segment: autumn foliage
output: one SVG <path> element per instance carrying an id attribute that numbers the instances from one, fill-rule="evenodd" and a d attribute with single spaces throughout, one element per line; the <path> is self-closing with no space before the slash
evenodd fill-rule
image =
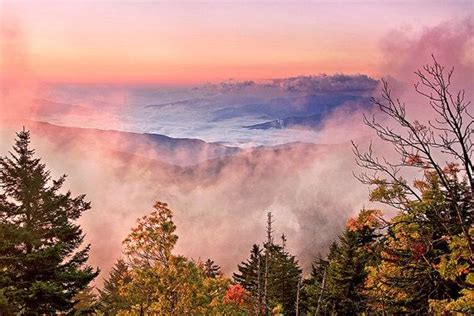
<path id="1" fill-rule="evenodd" d="M 235 284 L 228 289 L 224 297 L 224 303 L 229 304 L 234 304 L 239 306 L 243 304 L 244 304 L 245 300 L 247 294 L 244 288 L 239 284 Z"/>

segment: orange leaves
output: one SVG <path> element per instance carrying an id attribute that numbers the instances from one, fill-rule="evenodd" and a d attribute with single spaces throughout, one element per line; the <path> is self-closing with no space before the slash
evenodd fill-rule
<path id="1" fill-rule="evenodd" d="M 350 218 L 347 222 L 346 227 L 351 231 L 357 231 L 359 228 L 359 224 L 356 218 Z"/>
<path id="2" fill-rule="evenodd" d="M 382 228 L 382 213 L 380 210 L 376 210 L 362 210 L 359 214 L 357 218 L 350 218 L 346 225 L 347 229 L 351 231 L 359 231 L 365 228 L 373 229 Z"/>
<path id="3" fill-rule="evenodd" d="M 407 155 L 404 159 L 404 163 L 409 166 L 422 166 L 424 162 L 422 158 L 417 154 L 409 154 L 411 155 Z"/>
<path id="4" fill-rule="evenodd" d="M 239 284 L 238 284 L 231 286 L 227 291 L 224 297 L 224 303 L 229 304 L 235 304 L 239 306 L 244 304 L 247 293 L 245 289 Z"/>
<path id="5" fill-rule="evenodd" d="M 456 179 L 458 174 L 460 171 L 459 164 L 455 163 L 448 163 L 446 167 L 443 168 L 443 171 L 445 175 L 452 179 Z"/>
<path id="6" fill-rule="evenodd" d="M 420 191 L 421 193 L 425 192 L 430 188 L 429 184 L 425 181 L 421 180 L 414 180 L 414 187 Z"/>

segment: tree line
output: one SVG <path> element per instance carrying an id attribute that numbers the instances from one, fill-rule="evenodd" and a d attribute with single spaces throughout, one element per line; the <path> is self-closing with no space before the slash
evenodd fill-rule
<path id="1" fill-rule="evenodd" d="M 385 209 L 363 209 L 353 218 L 348 219 L 345 229 L 329 248 L 326 255 L 315 257 L 310 273 L 305 275 L 297 259 L 286 247 L 287 235 L 275 240 L 272 214 L 268 213 L 266 240 L 251 247 L 249 257 L 238 265 L 232 276 L 226 276 L 213 260 L 199 261 L 175 254 L 173 250 L 178 239 L 172 211 L 166 203 L 156 202 L 151 213 L 139 219 L 123 242 L 123 254 L 105 279 L 103 288 L 95 289 L 89 285 L 99 275 L 99 270 L 87 265 L 91 245 L 83 245 L 84 235 L 76 220 L 91 207 L 83 195 L 75 196 L 61 189 L 67 176 L 54 179 L 30 146 L 30 133 L 25 130 L 19 132 L 13 150 L 0 161 L 0 315 L 31 315 L 48 314 L 99 315 L 315 315 L 463 313 L 474 314 L 473 227 L 474 192 L 473 139 L 474 118 L 462 90 L 453 94 L 451 86 L 452 69 L 448 71 L 433 58 L 433 63 L 416 72 L 419 79 L 415 89 L 427 102 L 436 115 L 435 119 L 424 123 L 408 118 L 405 103 L 393 96 L 389 85 L 384 80 L 381 97 L 371 99 L 387 120 L 383 123 L 374 117 L 364 117 L 364 121 L 383 142 L 387 142 L 395 153 L 390 159 L 377 156 L 371 144 L 366 151 L 354 143 L 353 148 L 357 163 L 364 170 L 355 176 L 370 188 L 369 201 L 385 205 Z"/>

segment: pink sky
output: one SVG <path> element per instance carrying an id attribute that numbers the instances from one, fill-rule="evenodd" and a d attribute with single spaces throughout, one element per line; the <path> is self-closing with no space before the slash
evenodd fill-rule
<path id="1" fill-rule="evenodd" d="M 381 58 L 380 42 L 391 31 L 419 32 L 428 27 L 450 19 L 462 17 L 473 12 L 473 1 L 367 1 L 210 1 L 206 2 L 89 0 L 47 1 L 43 0 L 19 1 L 0 0 L 2 28 L 12 28 L 12 24 L 22 30 L 21 51 L 26 55 L 29 68 L 40 80 L 65 82 L 162 83 L 191 83 L 229 79 L 263 79 L 296 75 L 340 72 L 351 73 L 366 73 L 377 76 Z M 10 54 L 2 52 L 3 59 Z"/>

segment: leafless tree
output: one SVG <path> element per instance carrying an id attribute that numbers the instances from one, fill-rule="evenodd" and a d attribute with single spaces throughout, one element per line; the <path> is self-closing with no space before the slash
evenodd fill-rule
<path id="1" fill-rule="evenodd" d="M 382 79 L 383 84 L 381 98 L 372 98 L 372 102 L 394 123 L 396 127 L 390 127 L 377 120 L 374 116 L 370 117 L 364 116 L 364 123 L 375 131 L 380 140 L 390 143 L 401 159 L 397 163 L 375 155 L 371 143 L 367 151 L 360 150 L 359 146 L 353 143 L 353 148 L 356 158 L 357 164 L 368 171 L 355 176 L 364 184 L 389 187 L 393 193 L 380 201 L 403 211 L 409 211 L 410 201 L 416 200 L 421 201 L 423 196 L 415 184 L 409 182 L 402 176 L 403 170 L 414 167 L 433 172 L 438 178 L 443 190 L 448 198 L 455 200 L 457 192 L 456 185 L 457 181 L 453 181 L 453 173 L 448 171 L 454 168 L 469 186 L 467 194 L 472 202 L 474 198 L 474 171 L 472 159 L 473 151 L 473 136 L 474 118 L 470 111 L 471 102 L 465 99 L 465 91 L 461 90 L 456 93 L 451 92 L 452 76 L 454 72 L 454 67 L 448 71 L 433 57 L 433 64 L 424 66 L 421 70 L 415 72 L 419 80 L 414 86 L 416 92 L 427 100 L 436 116 L 434 120 L 423 124 L 416 120 L 411 121 L 407 116 L 405 103 L 394 97 L 388 83 Z M 473 249 L 472 239 L 469 233 L 469 228 L 472 224 L 472 216 L 460 211 L 458 204 L 454 203 L 458 224 L 469 242 L 472 255 Z"/>

